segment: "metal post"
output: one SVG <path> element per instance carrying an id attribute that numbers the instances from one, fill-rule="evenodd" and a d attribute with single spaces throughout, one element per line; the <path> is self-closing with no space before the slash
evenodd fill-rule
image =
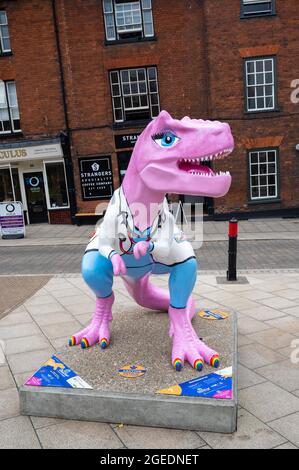
<path id="1" fill-rule="evenodd" d="M 237 281 L 237 247 L 238 227 L 238 223 L 237 219 L 234 218 L 230 220 L 229 225 L 229 242 L 228 259 L 228 263 L 227 280 L 230 281 Z"/>

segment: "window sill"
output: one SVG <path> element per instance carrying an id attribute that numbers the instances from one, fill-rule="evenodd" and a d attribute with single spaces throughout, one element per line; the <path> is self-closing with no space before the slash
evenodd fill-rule
<path id="1" fill-rule="evenodd" d="M 248 201 L 247 204 L 249 205 L 253 205 L 270 204 L 280 203 L 282 202 L 280 198 L 275 198 L 271 199 L 263 199 Z"/>
<path id="2" fill-rule="evenodd" d="M 240 18 L 242 20 L 257 18 L 260 18 L 273 17 L 277 16 L 277 14 L 276 12 L 272 12 L 270 13 L 265 13 L 251 14 L 245 15 L 241 13 Z"/>
<path id="3" fill-rule="evenodd" d="M 49 211 L 65 210 L 69 210 L 70 208 L 70 206 L 67 206 L 63 207 L 53 207 L 46 209 Z"/>
<path id="4" fill-rule="evenodd" d="M 249 111 L 245 110 L 244 113 L 247 116 L 254 115 L 252 116 L 264 114 L 265 116 L 265 117 L 270 114 L 275 113 L 280 113 L 281 111 L 281 109 L 277 107 L 277 108 L 272 109 L 268 110 L 261 110 Z"/>
<path id="5" fill-rule="evenodd" d="M 0 53 L 0 57 L 6 57 L 14 55 L 13 54 L 11 50 L 10 52 L 8 52 Z"/>
<path id="6" fill-rule="evenodd" d="M 0 140 L 16 138 L 17 137 L 23 137 L 23 133 L 21 132 L 10 132 L 12 133 L 9 133 L 5 134 L 7 133 L 0 134 Z"/>
<path id="7" fill-rule="evenodd" d="M 120 123 L 115 123 L 112 125 L 112 129 L 116 130 L 120 129 L 135 128 L 143 128 L 152 121 L 150 120 L 152 119 L 149 119 L 145 120 L 128 121 Z"/>
<path id="8" fill-rule="evenodd" d="M 132 43 L 136 44 L 137 43 L 141 43 L 148 42 L 157 41 L 157 36 L 152 36 L 154 37 L 144 38 L 130 38 L 114 40 L 112 41 L 104 40 L 104 45 L 106 46 L 115 45 L 128 44 Z"/>

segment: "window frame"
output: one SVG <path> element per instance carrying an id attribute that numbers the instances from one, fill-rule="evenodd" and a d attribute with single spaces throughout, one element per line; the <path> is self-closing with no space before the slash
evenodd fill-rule
<path id="1" fill-rule="evenodd" d="M 259 56 L 245 57 L 243 60 L 243 69 L 244 103 L 244 113 L 248 115 L 262 113 L 268 113 L 280 111 L 278 104 L 278 85 L 277 62 L 277 55 L 268 55 L 266 56 Z M 247 85 L 248 74 L 247 73 L 247 63 L 250 61 L 269 60 L 270 58 L 273 62 L 273 84 L 269 85 L 274 87 L 273 100 L 274 100 L 273 107 L 269 108 L 255 109 L 249 109 L 248 104 L 248 99 L 250 98 L 247 93 L 249 88 Z M 255 88 L 258 86 L 267 86 L 266 84 L 264 85 L 257 85 L 251 86 Z M 256 70 L 254 74 L 256 77 Z M 265 98 L 265 95 L 262 96 Z"/>
<path id="2" fill-rule="evenodd" d="M 248 180 L 248 204 L 252 205 L 263 204 L 269 204 L 281 201 L 280 196 L 280 151 L 279 147 L 260 147 L 258 148 L 252 148 L 247 150 L 247 164 L 248 172 L 247 170 Z M 252 197 L 252 190 L 251 177 L 254 176 L 251 172 L 252 163 L 251 162 L 251 156 L 254 152 L 259 154 L 263 152 L 275 152 L 275 156 L 276 174 L 275 172 L 276 181 L 275 185 L 276 189 L 276 196 Z M 270 173 L 266 173 L 265 176 L 268 177 Z M 256 187 L 260 188 L 261 186 L 260 184 Z M 266 165 L 270 164 L 267 160 Z M 267 189 L 269 186 L 267 183 Z M 256 175 L 260 175 L 259 173 Z M 260 165 L 260 163 L 257 164 Z"/>
<path id="3" fill-rule="evenodd" d="M 142 8 L 142 0 L 129 0 L 126 2 L 124 1 L 123 3 L 133 3 L 138 1 L 140 5 L 141 17 L 142 26 L 141 31 L 141 37 L 136 36 L 128 37 L 121 37 L 117 30 L 116 13 L 115 4 L 115 0 L 111 0 L 112 2 L 112 12 L 109 13 L 113 15 L 113 26 L 115 34 L 114 39 L 108 39 L 106 17 L 107 13 L 104 8 L 104 0 L 102 0 L 102 9 L 105 39 L 104 43 L 107 45 L 124 43 L 139 42 L 154 41 L 156 40 L 154 19 L 153 10 L 152 0 L 151 0 L 151 8 Z M 144 11 L 148 11 L 149 9 L 151 13 L 153 34 L 151 35 L 145 35 Z"/>
<path id="4" fill-rule="evenodd" d="M 6 130 L 0 130 L 0 139 L 2 137 L 1 136 L 18 135 L 22 134 L 21 123 L 20 115 L 20 111 L 17 92 L 16 88 L 16 84 L 15 80 L 4 80 L 3 83 L 4 83 L 6 102 L 7 106 L 7 110 L 9 118 L 10 126 L 10 130 L 4 131 Z M 20 129 L 15 130 L 14 125 L 11 109 L 14 108 L 10 106 L 10 100 L 8 92 L 8 84 L 9 84 L 12 83 L 15 85 L 17 104 L 18 114 L 19 112 Z M 4 109 L 5 108 L 0 108 L 0 109 Z"/>
<path id="5" fill-rule="evenodd" d="M 158 106 L 158 115 L 161 109 L 159 89 L 158 69 L 156 65 L 152 65 L 148 66 L 133 67 L 118 69 L 109 70 L 109 77 L 111 98 L 113 119 L 114 126 L 121 126 L 135 125 L 141 122 L 148 122 L 157 116 L 153 114 L 152 106 Z M 137 70 L 144 69 L 145 71 L 147 91 L 148 107 L 140 107 L 135 109 L 140 109 L 149 110 L 150 117 L 146 119 L 142 118 L 134 120 L 126 120 L 126 110 L 124 102 L 123 87 L 121 76 L 121 72 L 133 70 L 139 71 Z M 120 89 L 120 95 L 113 95 L 113 84 L 110 76 L 114 73 L 118 73 L 118 85 Z M 157 87 L 157 92 L 150 92 L 150 85 L 149 70 L 151 69 L 155 69 L 155 79 Z M 115 110 L 117 109 L 121 109 L 123 120 L 116 120 Z M 115 108 L 114 103 L 114 98 L 120 98 L 122 106 L 122 108 Z M 157 95 L 157 104 L 152 105 L 151 95 Z M 138 93 L 137 96 L 141 96 Z"/>
<path id="6" fill-rule="evenodd" d="M 11 41 L 9 27 L 7 13 L 5 9 L 0 9 L 0 12 L 4 13 L 6 18 L 6 23 L 0 24 L 0 56 L 12 55 Z M 1 26 L 7 26 L 8 30 L 8 37 L 9 41 L 10 49 L 4 49 L 3 44 L 3 39 L 1 30 Z"/>
<path id="7" fill-rule="evenodd" d="M 70 209 L 70 201 L 68 183 L 66 175 L 66 171 L 65 164 L 64 160 L 58 160 L 55 159 L 51 160 L 44 160 L 43 163 L 43 169 L 44 181 L 45 191 L 47 206 L 48 211 L 59 210 L 65 210 Z M 52 164 L 55 163 L 59 163 L 63 165 L 65 180 L 67 197 L 68 201 L 68 205 L 66 206 L 54 207 L 51 206 L 50 199 L 47 170 L 46 165 L 48 164 Z"/>
<path id="8" fill-rule="evenodd" d="M 240 0 L 240 18 L 243 19 L 250 19 L 254 18 L 265 17 L 276 16 L 276 0 L 270 0 L 271 2 L 271 11 L 267 12 L 260 12 L 246 13 L 246 5 L 244 5 L 244 0 Z M 257 0 L 256 3 L 263 3 L 263 2 L 260 2 Z M 267 0 L 264 0 L 264 2 L 265 3 L 267 3 Z"/>

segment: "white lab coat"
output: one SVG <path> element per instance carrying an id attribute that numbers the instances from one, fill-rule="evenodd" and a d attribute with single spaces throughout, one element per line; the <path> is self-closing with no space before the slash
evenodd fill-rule
<path id="1" fill-rule="evenodd" d="M 121 187 L 115 191 L 109 204 L 103 220 L 100 226 L 86 248 L 86 252 L 98 250 L 104 256 L 108 258 L 116 252 L 121 255 L 132 252 L 133 245 L 129 237 L 136 239 L 140 233 L 135 229 L 133 217 L 122 188 Z M 175 224 L 174 218 L 169 209 L 166 197 L 161 206 L 158 214 L 149 230 L 149 234 L 152 243 L 151 248 L 151 254 L 154 261 L 168 265 L 180 263 L 191 257 L 195 256 L 192 246 L 184 237 L 183 233 Z"/>

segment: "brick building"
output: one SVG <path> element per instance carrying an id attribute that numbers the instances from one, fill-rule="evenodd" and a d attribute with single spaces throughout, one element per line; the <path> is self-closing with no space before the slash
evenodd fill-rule
<path id="1" fill-rule="evenodd" d="M 158 114 L 160 109 L 166 109 L 175 117 L 189 116 L 229 121 L 236 139 L 236 150 L 220 169 L 232 171 L 233 185 L 228 195 L 218 200 L 205 200 L 205 212 L 216 215 L 234 212 L 263 214 L 274 212 L 298 213 L 299 201 L 299 156 L 296 147 L 299 141 L 296 124 L 299 107 L 299 48 L 299 21 L 297 0 L 108 0 L 0 0 L 0 200 L 22 199 L 28 222 L 68 223 L 93 213 L 100 202 L 108 201 L 114 189 L 119 186 L 127 167 L 134 143 L 147 122 Z"/>

